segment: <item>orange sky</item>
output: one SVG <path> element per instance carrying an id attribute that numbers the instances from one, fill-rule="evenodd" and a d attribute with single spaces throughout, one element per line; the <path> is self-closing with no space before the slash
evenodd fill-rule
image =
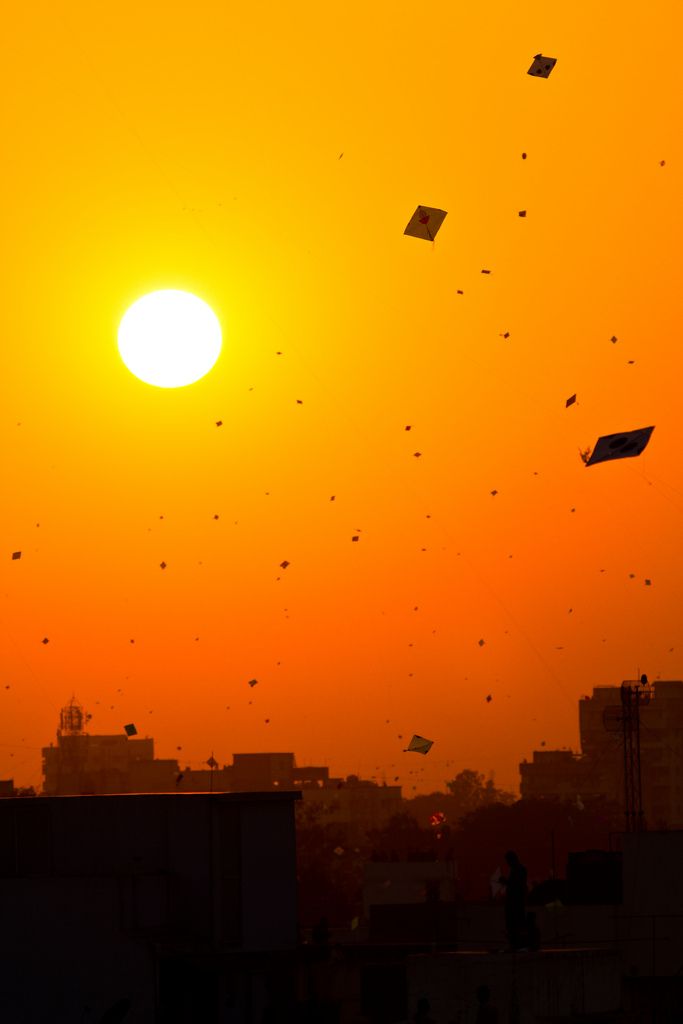
<path id="1" fill-rule="evenodd" d="M 683 32 L 680 3 L 527 3 L 414 4 L 137 3 L 114 4 L 16 5 L 6 11 L 0 78 L 2 258 L 0 449 L 2 469 L 0 588 L 0 776 L 38 785 L 41 747 L 54 738 L 59 707 L 74 693 L 93 714 L 92 732 L 117 732 L 130 720 L 156 739 L 158 754 L 198 766 L 213 751 L 222 763 L 235 751 L 295 750 L 300 763 L 329 763 L 334 772 L 400 779 L 407 795 L 438 787 L 463 766 L 495 771 L 498 784 L 517 786 L 517 762 L 539 746 L 577 746 L 577 699 L 592 688 L 635 676 L 683 678 L 681 388 L 683 138 L 680 131 L 681 69 L 667 45 Z M 212 373 L 191 387 L 165 391 L 141 383 L 122 365 L 116 346 L 117 324 L 131 301 L 156 288 L 184 288 L 207 300 L 222 321 L 225 348 Z M 640 458 L 585 468 L 578 455 L 602 434 L 656 424 L 651 444 Z M 402 234 L 418 203 L 449 211 L 434 245 Z M 537 51 L 558 58 L 548 81 L 525 74 Z M 435 740 L 428 757 L 401 752 L 413 731 Z"/>

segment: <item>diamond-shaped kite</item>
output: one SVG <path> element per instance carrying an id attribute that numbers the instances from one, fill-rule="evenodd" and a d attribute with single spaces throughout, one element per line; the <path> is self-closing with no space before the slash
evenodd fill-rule
<path id="1" fill-rule="evenodd" d="M 546 57 L 539 53 L 535 55 L 534 60 L 527 73 L 532 76 L 539 77 L 548 78 L 556 63 L 556 58 Z"/>
<path id="2" fill-rule="evenodd" d="M 406 752 L 410 752 L 411 751 L 420 753 L 426 755 L 433 745 L 433 741 L 430 740 L 415 734 L 412 738 L 407 748 L 405 748 Z"/>
<path id="3" fill-rule="evenodd" d="M 599 438 L 592 453 L 585 463 L 587 467 L 601 462 L 624 458 L 635 457 L 640 455 L 649 442 L 654 426 L 603 436 Z"/>
<path id="4" fill-rule="evenodd" d="M 127 736 L 132 736 L 137 735 L 137 727 L 132 723 L 124 725 L 124 730 Z"/>
<path id="5" fill-rule="evenodd" d="M 447 211 L 419 205 L 416 210 L 405 229 L 404 234 L 433 241 L 441 225 L 447 214 Z"/>

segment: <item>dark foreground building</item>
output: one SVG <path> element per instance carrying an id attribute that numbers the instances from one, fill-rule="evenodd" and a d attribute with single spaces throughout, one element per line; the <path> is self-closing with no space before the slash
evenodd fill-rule
<path id="1" fill-rule="evenodd" d="M 296 856 L 294 822 L 295 793 L 178 794 L 60 797 L 0 801 L 0 1020 L 5 1024 L 78 1024 L 122 1021 L 126 1024 L 211 1024 L 218 1021 L 260 1024 L 266 1006 L 274 1000 L 287 1003 L 290 993 L 278 990 L 279 978 L 292 978 L 291 962 L 296 946 Z"/>

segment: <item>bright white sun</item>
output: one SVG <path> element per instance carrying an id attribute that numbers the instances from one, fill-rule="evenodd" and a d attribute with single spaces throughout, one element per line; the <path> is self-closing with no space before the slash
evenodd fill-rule
<path id="1" fill-rule="evenodd" d="M 205 302 L 193 294 L 177 290 L 160 290 L 146 295 L 135 302 L 122 317 L 118 333 L 118 349 L 126 366 L 138 379 L 155 386 L 165 388 L 182 387 L 196 382 L 211 370 L 218 358 L 221 348 L 221 329 L 217 317 Z"/>

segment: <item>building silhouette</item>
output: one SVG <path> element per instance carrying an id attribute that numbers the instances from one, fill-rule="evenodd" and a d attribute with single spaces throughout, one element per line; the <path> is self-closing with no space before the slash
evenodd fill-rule
<path id="1" fill-rule="evenodd" d="M 154 758 L 154 741 L 150 738 L 130 737 L 125 733 L 110 735 L 90 735 L 86 728 L 89 717 L 77 701 L 73 699 L 60 711 L 60 726 L 57 732 L 57 743 L 43 749 L 43 794 L 48 795 L 86 795 L 124 793 L 146 793 L 171 791 L 179 771 L 177 759 L 162 760 Z"/>
<path id="2" fill-rule="evenodd" d="M 0 801 L 0 1021 L 66 1023 L 115 1020 L 177 1024 L 234 1020 L 259 1024 L 272 981 L 294 953 L 297 940 L 294 806 L 298 793 L 259 793 L 58 797 Z M 115 1006 L 126 1009 L 124 1016 L 115 1016 Z"/>
<path id="3" fill-rule="evenodd" d="M 327 766 L 297 766 L 294 753 L 234 753 L 231 764 L 221 764 L 212 756 L 201 769 L 182 767 L 177 759 L 155 758 L 153 738 L 127 734 L 91 735 L 87 728 L 90 717 L 74 697 L 61 711 L 56 741 L 43 749 L 43 794 L 50 796 L 138 793 L 171 793 L 301 791 L 305 805 L 323 822 L 379 828 L 402 810 L 402 787 L 383 785 L 351 775 L 345 778 L 331 776 Z"/>
<path id="4" fill-rule="evenodd" d="M 602 796 L 624 806 L 624 756 L 623 735 L 620 724 L 621 686 L 600 686 L 594 688 L 591 696 L 585 696 L 578 703 L 581 753 L 562 750 L 534 750 L 532 762 L 523 761 L 520 765 L 522 799 L 554 797 L 567 798 Z M 683 829 L 683 681 L 656 680 L 651 684 L 649 702 L 639 708 L 640 730 L 640 754 L 644 817 L 650 828 Z"/>

